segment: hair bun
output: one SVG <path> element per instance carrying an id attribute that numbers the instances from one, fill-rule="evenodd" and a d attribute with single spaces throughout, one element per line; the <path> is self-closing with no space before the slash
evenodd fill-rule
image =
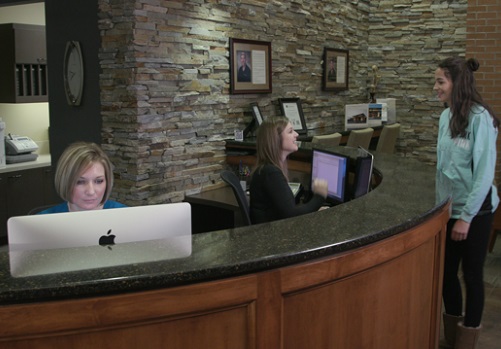
<path id="1" fill-rule="evenodd" d="M 466 63 L 468 68 L 472 71 L 474 72 L 478 70 L 480 65 L 477 59 L 473 58 L 469 58 Z"/>

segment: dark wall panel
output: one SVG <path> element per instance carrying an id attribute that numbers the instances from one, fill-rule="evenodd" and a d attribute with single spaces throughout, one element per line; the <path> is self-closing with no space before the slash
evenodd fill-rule
<path id="1" fill-rule="evenodd" d="M 99 80 L 99 69 L 98 52 L 100 45 L 100 39 L 97 16 L 98 10 L 97 0 L 70 0 L 66 1 L 54 0 L 45 0 L 48 66 L 49 72 L 49 100 L 50 128 L 49 133 L 52 161 L 54 165 L 64 149 L 71 143 L 77 141 L 90 141 L 101 144 L 101 126 Z M 63 65 L 66 42 L 72 40 L 79 41 L 82 49 L 85 75 L 84 89 L 81 106 L 69 106 L 64 92 Z"/>

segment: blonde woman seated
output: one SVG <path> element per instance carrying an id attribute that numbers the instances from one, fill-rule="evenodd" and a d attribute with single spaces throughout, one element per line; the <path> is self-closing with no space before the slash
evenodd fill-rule
<path id="1" fill-rule="evenodd" d="M 124 205 L 115 201 L 108 200 L 113 186 L 113 178 L 112 165 L 106 153 L 95 143 L 78 142 L 70 145 L 63 153 L 58 162 L 55 175 L 55 187 L 58 194 L 65 202 L 40 212 L 39 214 L 44 214 L 92 210 L 116 208 L 127 207 Z"/>
<path id="2" fill-rule="evenodd" d="M 285 118 L 281 118 L 268 119 L 259 126 L 257 137 L 257 163 L 252 175 L 250 186 L 250 216 L 253 224 L 266 222 L 300 215 L 316 211 L 322 206 L 327 195 L 328 186 L 326 180 L 318 179 L 312 184 L 313 197 L 309 202 L 297 205 L 293 194 L 288 183 L 287 156 L 298 150 L 297 140 L 298 134 L 294 129 L 291 123 Z"/>

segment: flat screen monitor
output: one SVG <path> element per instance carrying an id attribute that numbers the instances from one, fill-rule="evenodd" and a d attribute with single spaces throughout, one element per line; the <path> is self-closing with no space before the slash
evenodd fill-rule
<path id="1" fill-rule="evenodd" d="M 346 188 L 349 160 L 348 156 L 343 155 L 329 151 L 313 148 L 312 153 L 311 184 L 315 178 L 324 179 L 328 182 L 328 193 L 326 201 L 330 204 L 337 204 L 345 202 L 346 198 Z"/>
<path id="2" fill-rule="evenodd" d="M 187 203 L 168 203 L 170 204 L 151 205 L 110 209 L 11 217 L 8 221 L 9 254 L 11 275 L 15 277 L 22 277 L 141 263 L 187 257 L 191 255 L 191 206 Z"/>
<path id="3" fill-rule="evenodd" d="M 366 150 L 359 146 L 360 151 L 359 155 L 356 160 L 355 165 L 355 174 L 353 186 L 353 198 L 355 199 L 362 196 L 366 194 L 370 191 L 373 167 L 373 155 Z"/>
<path id="4" fill-rule="evenodd" d="M 251 103 L 250 105 L 251 107 L 254 120 L 257 124 L 257 126 L 259 126 L 263 123 L 264 119 L 259 107 L 257 103 Z"/>

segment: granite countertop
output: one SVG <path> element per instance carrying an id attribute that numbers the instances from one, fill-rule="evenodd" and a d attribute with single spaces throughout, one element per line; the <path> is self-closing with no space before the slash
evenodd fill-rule
<path id="1" fill-rule="evenodd" d="M 375 169 L 382 173 L 383 179 L 378 187 L 366 195 L 350 202 L 321 211 L 289 219 L 234 229 L 192 235 L 192 253 L 190 257 L 170 260 L 40 276 L 17 278 L 11 277 L 9 269 L 9 252 L 5 245 L 0 250 L 0 304 L 8 304 L 106 295 L 176 286 L 247 274 L 297 263 L 338 253 L 375 242 L 408 229 L 419 224 L 444 206 L 446 202 L 436 205 L 434 188 L 435 168 L 416 160 L 390 155 L 375 153 Z M 346 152 L 351 156 L 356 153 L 346 147 L 336 147 L 337 151 Z"/>
<path id="2" fill-rule="evenodd" d="M 8 164 L 4 167 L 0 167 L 0 173 L 7 173 L 21 170 L 25 170 L 42 167 L 51 166 L 51 158 L 50 154 L 40 154 L 36 160 L 10 164 Z"/>

